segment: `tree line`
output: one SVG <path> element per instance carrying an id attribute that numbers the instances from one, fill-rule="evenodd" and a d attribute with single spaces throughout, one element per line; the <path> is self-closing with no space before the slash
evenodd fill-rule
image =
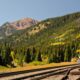
<path id="1" fill-rule="evenodd" d="M 40 49 L 42 48 L 33 47 L 35 46 L 27 48 L 23 49 L 25 48 L 21 48 L 19 49 L 14 47 L 14 48 L 8 45 L 6 45 L 6 43 L 2 46 L 0 46 L 0 65 L 6 66 L 10 65 L 12 67 L 16 67 L 17 65 L 22 66 L 25 64 L 23 63 L 29 63 L 35 61 L 40 61 L 41 62 L 45 60 L 43 59 L 47 59 L 47 61 L 48 63 L 57 62 L 57 63 L 62 62 L 70 62 L 72 58 L 77 57 L 78 57 L 78 53 L 77 55 L 76 51 L 78 47 L 78 41 L 74 42 L 76 43 L 72 42 L 68 43 L 69 44 L 61 45 L 53 46 L 49 46 L 44 50 Z M 47 56 L 46 58 L 44 57 Z"/>

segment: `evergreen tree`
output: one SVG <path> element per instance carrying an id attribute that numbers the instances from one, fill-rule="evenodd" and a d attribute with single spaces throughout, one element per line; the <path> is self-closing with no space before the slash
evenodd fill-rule
<path id="1" fill-rule="evenodd" d="M 73 54 L 75 53 L 72 53 L 72 49 L 69 45 L 68 47 L 68 61 L 71 61 L 72 55 Z"/>
<path id="2" fill-rule="evenodd" d="M 6 64 L 12 65 L 11 64 L 12 60 L 13 60 L 10 53 L 11 53 L 11 51 L 9 47 L 7 47 L 6 50 L 5 54 L 5 58 Z"/>
<path id="3" fill-rule="evenodd" d="M 39 51 L 37 58 L 38 61 L 42 61 L 41 52 Z"/>
<path id="4" fill-rule="evenodd" d="M 68 61 L 68 47 L 66 45 L 64 55 L 64 60 L 65 62 Z"/>
<path id="5" fill-rule="evenodd" d="M 26 54 L 26 61 L 27 63 L 31 62 L 31 58 L 30 49 L 28 47 Z"/>
<path id="6" fill-rule="evenodd" d="M 0 52 L 0 65 L 4 65 L 1 54 Z"/>
<path id="7" fill-rule="evenodd" d="M 33 47 L 32 54 L 32 60 L 33 62 L 36 58 L 36 54 L 37 54 L 35 47 Z"/>

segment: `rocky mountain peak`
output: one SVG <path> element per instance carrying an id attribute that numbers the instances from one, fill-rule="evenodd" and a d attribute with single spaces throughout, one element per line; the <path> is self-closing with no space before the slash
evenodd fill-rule
<path id="1" fill-rule="evenodd" d="M 12 26 L 18 30 L 24 29 L 29 27 L 38 23 L 38 21 L 31 18 L 24 18 L 22 19 L 11 23 Z"/>

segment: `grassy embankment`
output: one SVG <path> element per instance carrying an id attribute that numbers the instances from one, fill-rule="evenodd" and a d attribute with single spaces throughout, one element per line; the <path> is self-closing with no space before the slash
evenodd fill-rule
<path id="1" fill-rule="evenodd" d="M 74 64 L 77 62 L 65 62 L 57 63 L 45 64 L 38 62 L 35 63 L 34 61 L 33 63 L 27 64 L 23 67 L 12 68 L 8 68 L 3 66 L 0 66 L 0 72 L 12 72 L 25 70 L 36 69 L 40 68 L 53 67 L 61 66 Z"/>

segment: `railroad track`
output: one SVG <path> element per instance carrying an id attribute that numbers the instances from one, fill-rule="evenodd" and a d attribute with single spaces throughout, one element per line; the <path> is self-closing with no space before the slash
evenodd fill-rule
<path id="1" fill-rule="evenodd" d="M 60 79 L 58 80 L 67 80 L 69 76 L 68 76 L 71 70 L 75 69 L 76 68 L 80 68 L 80 64 L 73 64 L 75 65 L 70 65 L 61 67 L 53 68 L 55 67 L 44 68 L 38 69 L 28 70 L 15 72 L 3 73 L 0 74 L 0 80 L 40 80 L 45 79 L 46 80 L 47 78 L 48 77 L 56 75 L 63 74 L 63 77 Z M 53 78 L 52 80 L 54 80 Z M 78 79 L 79 79 L 79 78 L 78 77 Z"/>

